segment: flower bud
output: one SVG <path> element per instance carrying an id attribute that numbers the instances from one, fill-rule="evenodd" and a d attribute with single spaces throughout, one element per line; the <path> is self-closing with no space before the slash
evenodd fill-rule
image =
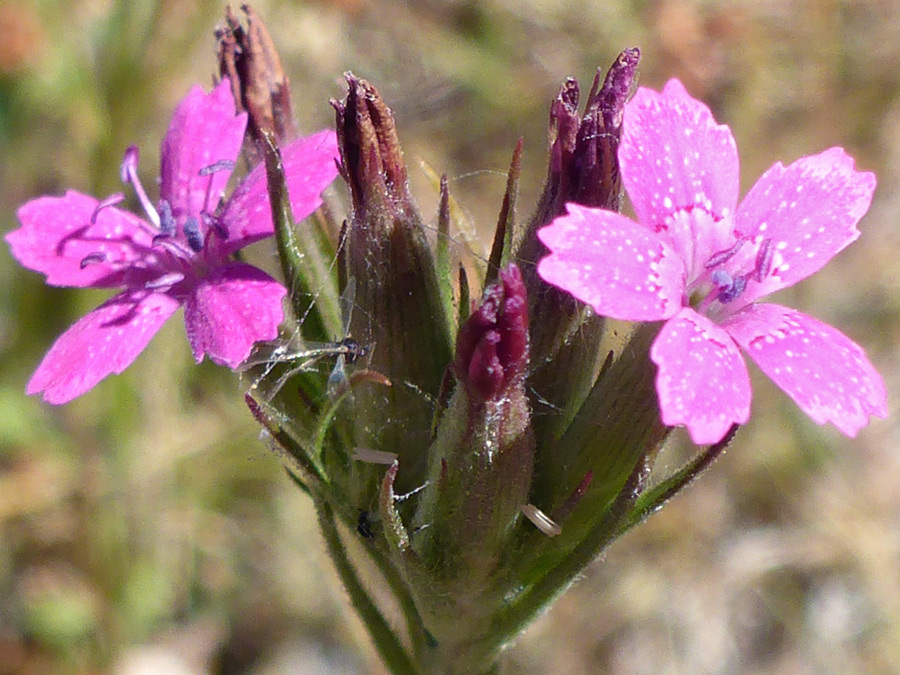
<path id="1" fill-rule="evenodd" d="M 524 384 L 528 358 L 527 327 L 527 300 L 519 269 L 513 265 L 501 271 L 499 280 L 487 288 L 480 303 L 460 329 L 453 369 L 459 384 L 441 420 L 436 440 L 429 450 L 429 481 L 414 522 L 424 528 L 413 541 L 415 549 L 430 567 L 458 585 L 454 592 L 476 596 L 484 589 L 512 535 L 513 528 L 527 499 L 532 472 L 534 440 L 530 425 L 530 410 Z"/>
<path id="2" fill-rule="evenodd" d="M 219 41 L 218 55 L 220 76 L 229 78 L 238 112 L 249 112 L 248 135 L 256 143 L 260 143 L 263 131 L 272 134 L 279 145 L 292 139 L 296 134 L 292 113 L 289 81 L 270 35 L 264 23 L 254 9 L 248 5 L 242 5 L 242 10 L 246 15 L 247 25 L 245 29 L 228 6 L 226 10 L 226 27 L 218 30 L 215 35 Z M 252 160 L 259 156 L 254 154 Z"/>
<path id="3" fill-rule="evenodd" d="M 587 101 L 584 115 L 579 119 L 577 112 L 579 93 L 578 84 L 572 78 L 565 82 L 551 107 L 549 169 L 543 193 L 522 241 L 517 257 L 527 263 L 523 275 L 530 303 L 532 360 L 535 371 L 530 378 L 541 422 L 535 426 L 540 439 L 557 436 L 580 406 L 596 375 L 601 353 L 599 349 L 604 323 L 570 295 L 550 287 L 537 276 L 535 265 L 547 252 L 536 236 L 536 230 L 564 212 L 566 203 L 573 202 L 619 211 L 622 199 L 617 153 L 625 102 L 633 86 L 640 52 L 634 48 L 622 52 L 601 82 L 602 70 L 598 70 Z M 564 411 L 561 415 L 545 416 L 550 409 Z"/>
<path id="4" fill-rule="evenodd" d="M 521 274 L 516 266 L 511 266 L 500 273 L 500 282 L 486 289 L 480 306 L 472 313 L 459 332 L 454 370 L 457 377 L 473 400 L 484 400 L 501 398 L 515 382 L 521 379 L 527 360 L 527 300 Z"/>
<path id="5" fill-rule="evenodd" d="M 357 309 L 351 314 L 350 333 L 362 344 L 372 346 L 367 367 L 385 375 L 395 384 L 391 389 L 367 388 L 357 399 L 355 408 L 360 421 L 356 443 L 366 447 L 376 447 L 399 453 L 402 482 L 424 466 L 424 451 L 433 439 L 431 424 L 445 371 L 451 360 L 450 319 L 445 313 L 433 256 L 427 242 L 421 217 L 409 193 L 407 173 L 392 113 L 371 84 L 347 73 L 348 94 L 343 102 L 334 101 L 343 175 L 351 192 L 352 212 L 340 253 L 347 276 L 355 280 Z"/>

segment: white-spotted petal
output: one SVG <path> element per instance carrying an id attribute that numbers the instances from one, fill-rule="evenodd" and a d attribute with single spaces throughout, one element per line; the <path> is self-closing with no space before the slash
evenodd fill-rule
<path id="1" fill-rule="evenodd" d="M 679 81 L 672 79 L 661 93 L 642 87 L 626 106 L 619 155 L 623 181 L 640 223 L 646 226 L 660 228 L 669 217 L 681 210 L 701 207 L 717 220 L 733 214 L 737 203 L 739 188 L 739 161 L 736 145 L 729 128 L 716 122 L 707 106 L 689 95 Z"/>
<path id="2" fill-rule="evenodd" d="M 803 411 L 819 424 L 832 423 L 845 434 L 852 437 L 868 423 L 870 415 L 885 417 L 887 413 L 885 385 L 881 377 L 867 358 L 862 348 L 838 330 L 798 311 L 773 304 L 758 304 L 735 315 L 723 326 L 770 378 L 792 398 Z"/>
<path id="3" fill-rule="evenodd" d="M 751 396 L 750 381 L 743 358 L 733 339 L 720 327 L 690 308 L 684 308 L 665 324 L 651 347 L 650 357 L 659 368 L 656 382 L 662 420 L 667 426 L 686 426 L 694 443 L 711 444 L 721 440 L 733 424 L 743 424 L 749 419 Z"/>
<path id="4" fill-rule="evenodd" d="M 769 239 L 773 256 L 770 274 L 760 283 L 750 283 L 740 303 L 745 304 L 802 280 L 820 269 L 834 256 L 858 237 L 857 223 L 869 208 L 876 182 L 874 173 L 855 171 L 854 160 L 840 148 L 832 148 L 817 155 L 802 158 L 785 167 L 780 162 L 773 165 L 756 183 L 739 206 L 735 219 L 735 227 L 741 236 L 759 242 Z"/>
<path id="5" fill-rule="evenodd" d="M 538 273 L 546 282 L 559 286 L 592 307 L 600 314 L 620 319 L 640 321 L 665 319 L 671 316 L 681 307 L 684 287 L 684 267 L 678 254 L 659 236 L 618 213 L 569 203 L 568 214 L 555 219 L 552 224 L 539 230 L 538 237 L 552 252 L 538 264 Z"/>

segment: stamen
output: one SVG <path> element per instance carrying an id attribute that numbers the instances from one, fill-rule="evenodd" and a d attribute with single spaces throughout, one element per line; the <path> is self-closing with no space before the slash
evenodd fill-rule
<path id="1" fill-rule="evenodd" d="M 166 287 L 170 287 L 184 279 L 184 274 L 177 272 L 171 272 L 146 283 L 144 287 L 149 290 L 153 290 Z"/>
<path id="2" fill-rule="evenodd" d="M 97 264 L 107 261 L 107 253 L 100 251 L 96 251 L 85 256 L 80 263 L 80 269 L 84 269 L 90 265 Z"/>
<path id="3" fill-rule="evenodd" d="M 735 255 L 745 243 L 745 240 L 739 240 L 730 248 L 716 253 L 711 256 L 704 266 L 707 270 L 717 266 L 726 261 Z"/>
<path id="4" fill-rule="evenodd" d="M 100 201 L 99 201 L 94 211 L 91 216 L 90 221 L 92 225 L 96 224 L 99 213 L 104 209 L 113 206 L 122 202 L 125 198 L 124 193 L 115 193 Z"/>
<path id="5" fill-rule="evenodd" d="M 176 234 L 177 227 L 170 204 L 165 200 L 160 200 L 158 204 L 158 209 L 160 217 L 160 236 L 170 237 Z"/>
<path id="6" fill-rule="evenodd" d="M 198 175 L 203 176 L 209 175 L 210 179 L 207 183 L 203 206 L 203 210 L 207 211 L 211 210 L 210 205 L 211 194 L 213 185 L 212 174 L 224 170 L 232 170 L 236 164 L 232 161 L 228 160 L 220 160 L 199 170 Z"/>
<path id="7" fill-rule="evenodd" d="M 163 234 L 158 234 L 152 238 L 152 246 L 164 249 L 179 259 L 183 259 L 188 260 L 194 257 L 195 251 L 191 250 L 175 237 Z"/>
<path id="8" fill-rule="evenodd" d="M 234 169 L 235 165 L 234 161 L 224 159 L 202 168 L 198 172 L 198 176 L 205 176 L 210 175 L 219 171 L 226 170 L 230 171 Z"/>
<path id="9" fill-rule="evenodd" d="M 771 238 L 763 240 L 757 254 L 755 265 L 755 272 L 754 277 L 757 282 L 762 282 L 765 277 L 770 273 L 774 255 L 774 251 L 771 246 L 772 240 Z"/>
<path id="10" fill-rule="evenodd" d="M 139 158 L 139 151 L 137 147 L 132 145 L 126 149 L 120 171 L 123 182 L 130 183 L 133 187 L 143 208 L 149 219 L 158 230 L 160 227 L 160 217 L 153 205 L 150 201 L 141 183 L 137 174 L 137 166 Z"/>
<path id="11" fill-rule="evenodd" d="M 131 145 L 125 151 L 122 162 L 120 166 L 120 175 L 122 182 L 128 184 L 130 181 L 132 171 L 136 171 L 137 166 L 139 162 L 139 150 L 137 146 Z"/>
<path id="12" fill-rule="evenodd" d="M 194 217 L 190 217 L 185 222 L 183 226 L 184 235 L 190 248 L 195 252 L 200 252 L 203 248 L 203 238 L 200 229 L 199 221 Z"/>

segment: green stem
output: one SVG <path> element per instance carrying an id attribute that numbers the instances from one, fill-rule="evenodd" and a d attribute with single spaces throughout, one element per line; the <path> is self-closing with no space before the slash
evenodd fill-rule
<path id="1" fill-rule="evenodd" d="M 353 568 L 340 537 L 331 507 L 326 503 L 316 503 L 318 519 L 331 558 L 349 596 L 352 605 L 365 626 L 379 654 L 390 671 L 396 675 L 420 675 L 418 670 L 403 646 L 378 608 L 374 604 Z"/>
<path id="2" fill-rule="evenodd" d="M 407 623 L 407 628 L 412 645 L 413 653 L 417 655 L 419 659 L 433 650 L 435 644 L 434 639 L 425 627 L 418 609 L 406 584 L 383 550 L 372 546 L 366 546 L 365 549 L 377 566 L 392 592 Z"/>

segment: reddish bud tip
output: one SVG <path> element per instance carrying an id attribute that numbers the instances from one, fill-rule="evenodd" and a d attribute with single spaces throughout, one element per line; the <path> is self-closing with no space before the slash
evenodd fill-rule
<path id="1" fill-rule="evenodd" d="M 499 398 L 524 371 L 528 361 L 528 335 L 527 296 L 520 271 L 514 264 L 500 272 L 500 279 L 486 289 L 480 305 L 462 326 L 458 335 L 456 356 L 454 367 L 457 378 L 466 386 L 470 393 L 483 400 Z"/>

